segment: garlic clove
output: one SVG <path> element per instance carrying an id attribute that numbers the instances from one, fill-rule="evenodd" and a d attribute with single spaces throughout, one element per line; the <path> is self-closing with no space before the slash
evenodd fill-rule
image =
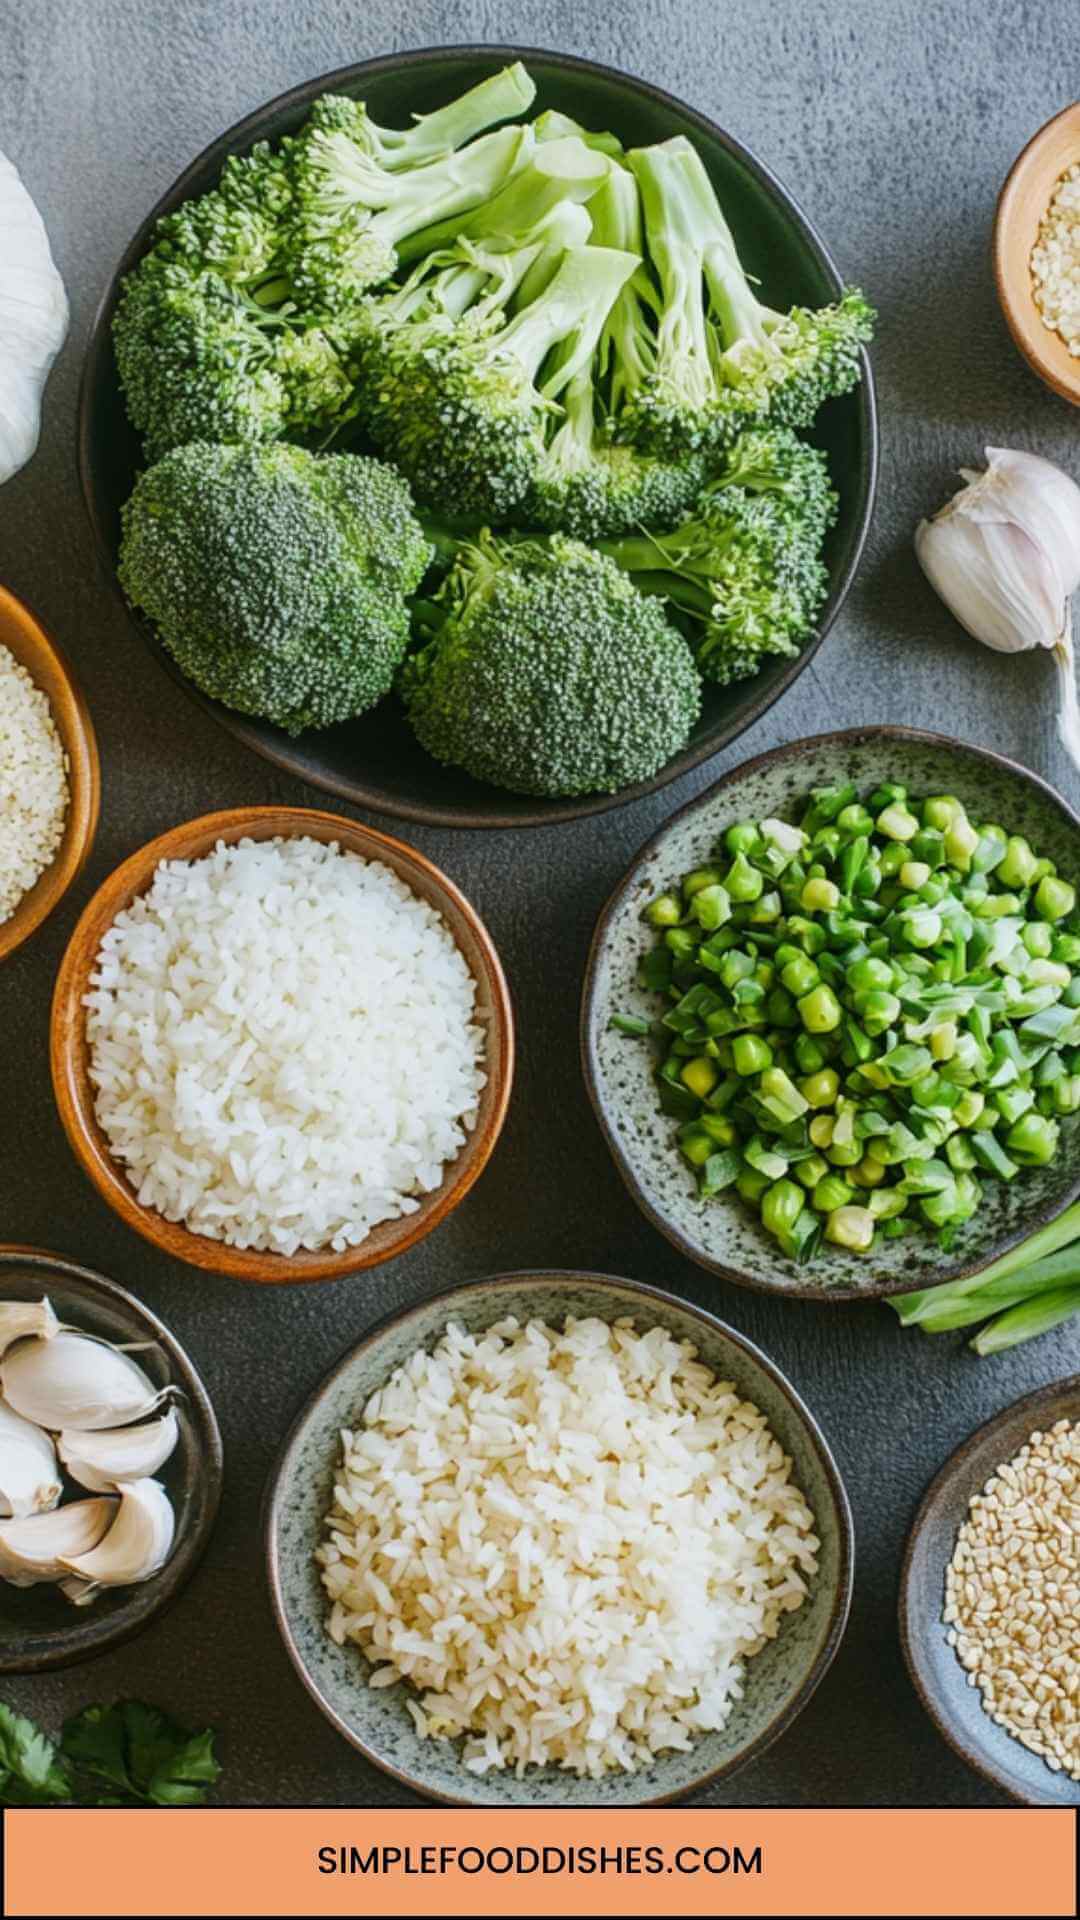
<path id="1" fill-rule="evenodd" d="M 0 1390 L 11 1406 L 28 1420 L 54 1431 L 69 1429 L 94 1431 L 128 1424 L 152 1415 L 172 1389 L 158 1390 L 131 1356 L 106 1343 L 64 1328 L 50 1340 L 22 1341 L 0 1359 Z"/>
<path id="2" fill-rule="evenodd" d="M 127 1482 L 121 1487 L 119 1511 L 103 1540 L 92 1551 L 63 1556 L 63 1569 L 90 1582 L 106 1586 L 136 1584 L 149 1578 L 161 1568 L 171 1551 L 175 1527 L 174 1511 L 165 1490 L 153 1478 Z"/>
<path id="3" fill-rule="evenodd" d="M 38 1301 L 0 1301 L 0 1357 L 16 1340 L 29 1336 L 36 1336 L 46 1340 L 52 1339 L 59 1329 L 59 1323 L 47 1296 Z"/>
<path id="4" fill-rule="evenodd" d="M 36 1513 L 24 1518 L 0 1521 L 0 1576 L 17 1587 L 61 1580 L 69 1571 L 69 1556 L 87 1555 L 106 1537 L 118 1505 L 115 1498 L 99 1497 L 64 1505 L 46 1513 Z"/>
<path id="5" fill-rule="evenodd" d="M 53 1443 L 49 1435 L 14 1411 L 0 1398 L 0 1516 L 20 1518 L 55 1508 L 61 1496 L 62 1486 Z"/>
<path id="6" fill-rule="evenodd" d="M 100 1595 L 103 1590 L 100 1585 L 86 1581 L 75 1575 L 69 1575 L 58 1582 L 59 1589 L 73 1605 L 80 1608 L 92 1604 Z"/>
<path id="7" fill-rule="evenodd" d="M 110 1492 L 126 1481 L 152 1477 L 167 1461 L 179 1441 L 179 1425 L 176 1411 L 170 1407 L 167 1412 L 149 1423 L 90 1432 L 65 1429 L 59 1434 L 57 1445 L 60 1459 L 68 1474 L 82 1486 L 96 1492 Z"/>
<path id="8" fill-rule="evenodd" d="M 916 554 L 928 581 L 970 636 L 997 651 L 1010 652 L 1057 645 L 1067 622 L 1067 609 L 1056 570 L 1042 551 L 1019 526 L 1003 522 L 984 522 L 975 517 L 944 514 L 919 524 L 915 537 Z"/>

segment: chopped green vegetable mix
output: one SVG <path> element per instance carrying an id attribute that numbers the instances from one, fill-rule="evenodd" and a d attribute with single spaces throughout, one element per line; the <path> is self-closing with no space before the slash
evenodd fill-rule
<path id="1" fill-rule="evenodd" d="M 994 823 L 974 824 L 954 795 L 911 798 L 903 786 L 891 782 L 860 798 L 854 785 L 813 789 L 798 827 L 777 819 L 732 824 L 706 864 L 650 903 L 644 916 L 659 937 L 642 962 L 640 982 L 667 1002 L 650 1031 L 661 1049 L 656 1079 L 661 1108 L 679 1122 L 678 1143 L 707 1199 L 734 1188 L 790 1258 L 808 1260 L 822 1239 L 858 1254 L 920 1226 L 932 1228 L 946 1248 L 979 1207 L 985 1179 L 1011 1181 L 1056 1157 L 1060 1117 L 1080 1110 L 1080 924 L 1074 887 L 1023 838 Z M 640 1034 L 641 1022 L 617 1013 L 611 1023 L 626 1034 Z"/>

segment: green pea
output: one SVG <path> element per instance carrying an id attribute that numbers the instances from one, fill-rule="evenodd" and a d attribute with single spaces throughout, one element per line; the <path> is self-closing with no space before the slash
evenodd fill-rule
<path id="1" fill-rule="evenodd" d="M 669 892 L 656 897 L 646 909 L 645 918 L 655 928 L 675 927 L 682 918 L 682 904 L 676 896 Z"/>
<path id="2" fill-rule="evenodd" d="M 798 1012 L 806 1030 L 812 1033 L 826 1033 L 834 1030 L 841 1024 L 842 1010 L 834 992 L 827 984 L 822 983 L 797 999 Z"/>
<path id="3" fill-rule="evenodd" d="M 764 1039 L 749 1033 L 740 1033 L 734 1037 L 732 1044 L 734 1070 L 741 1077 L 750 1077 L 762 1072 L 771 1065 L 773 1058 L 772 1049 Z"/>
<path id="4" fill-rule="evenodd" d="M 789 1234 L 804 1206 L 805 1195 L 797 1183 L 789 1179 L 782 1179 L 775 1182 L 763 1196 L 761 1204 L 762 1221 L 767 1230 L 782 1241 Z"/>
<path id="5" fill-rule="evenodd" d="M 821 977 L 819 970 L 812 960 L 806 954 L 799 954 L 783 966 L 780 977 L 784 987 L 797 998 L 808 993 L 820 983 Z"/>
<path id="6" fill-rule="evenodd" d="M 698 1055 L 686 1061 L 680 1073 L 680 1077 L 685 1087 L 698 1098 L 705 1099 L 716 1085 L 719 1075 L 713 1061 L 706 1056 Z"/>
<path id="7" fill-rule="evenodd" d="M 799 1081 L 799 1090 L 809 1106 L 815 1108 L 826 1108 L 835 1104 L 839 1091 L 839 1077 L 833 1069 L 825 1067 Z"/>
<path id="8" fill-rule="evenodd" d="M 1023 1165 L 1046 1165 L 1054 1158 L 1058 1143 L 1058 1128 L 1056 1122 L 1034 1111 L 1028 1111 L 1022 1115 L 1010 1129 L 1006 1137 L 1007 1150 Z"/>
<path id="9" fill-rule="evenodd" d="M 722 881 L 732 900 L 742 904 L 758 900 L 765 888 L 762 873 L 752 866 L 744 853 L 740 851 L 735 857 Z"/>
<path id="10" fill-rule="evenodd" d="M 822 877 L 812 877 L 806 881 L 801 894 L 801 905 L 808 911 L 830 912 L 836 910 L 840 900 L 840 890 L 834 882 Z"/>
<path id="11" fill-rule="evenodd" d="M 685 899 L 690 900 L 697 893 L 705 888 L 720 884 L 722 877 L 721 872 L 716 867 L 702 867 L 687 874 L 682 881 L 682 891 Z"/>
<path id="12" fill-rule="evenodd" d="M 875 1226 L 875 1216 L 869 1209 L 854 1205 L 845 1205 L 836 1209 L 828 1216 L 825 1227 L 825 1236 L 830 1242 L 847 1250 L 866 1253 L 873 1244 Z"/>
<path id="13" fill-rule="evenodd" d="M 889 962 L 873 955 L 868 955 L 851 964 L 847 971 L 847 983 L 854 992 L 874 990 L 889 990 L 895 983 L 895 970 Z"/>
<path id="14" fill-rule="evenodd" d="M 875 1037 L 896 1023 L 901 1014 L 901 1002 L 893 992 L 876 989 L 855 994 L 855 1009 L 865 1030 L 871 1037 Z"/>
<path id="15" fill-rule="evenodd" d="M 997 878 L 1007 886 L 1024 888 L 1031 885 L 1037 863 L 1035 854 L 1025 836 L 1009 836 L 1004 857 L 997 867 Z"/>
<path id="16" fill-rule="evenodd" d="M 1075 887 L 1055 876 L 1045 875 L 1038 883 L 1034 902 L 1036 910 L 1043 920 L 1052 922 L 1066 917 L 1074 911 L 1076 903 Z"/>

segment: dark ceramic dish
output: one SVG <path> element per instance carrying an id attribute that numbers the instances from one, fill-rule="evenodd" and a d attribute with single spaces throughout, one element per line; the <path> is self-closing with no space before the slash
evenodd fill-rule
<path id="1" fill-rule="evenodd" d="M 758 1348 L 712 1315 L 671 1295 L 632 1281 L 591 1273 L 553 1271 L 498 1276 L 453 1289 L 383 1321 L 340 1361 L 304 1406 L 285 1441 L 268 1486 L 267 1572 L 279 1628 L 300 1678 L 331 1723 L 371 1761 L 416 1791 L 449 1804 L 500 1806 L 633 1806 L 678 1799 L 734 1772 L 778 1738 L 806 1704 L 835 1656 L 846 1625 L 853 1578 L 853 1532 L 848 1500 L 827 1442 L 790 1383 Z M 313 1558 L 331 1500 L 342 1427 L 354 1427 L 366 1401 L 415 1351 L 435 1345 L 451 1317 L 475 1333 L 510 1315 L 561 1323 L 567 1313 L 610 1320 L 629 1315 L 640 1329 L 657 1324 L 696 1346 L 702 1361 L 759 1407 L 794 1465 L 794 1476 L 815 1514 L 821 1549 L 819 1570 L 803 1607 L 786 1618 L 776 1638 L 747 1664 L 744 1693 L 723 1730 L 703 1736 L 688 1753 L 665 1752 L 646 1770 L 586 1781 L 559 1769 L 531 1769 L 524 1779 L 493 1773 L 479 1779 L 464 1772 L 454 1743 L 419 1737 L 405 1707 L 405 1684 L 374 1690 L 367 1687 L 368 1664 L 356 1646 L 335 1647 L 325 1631 L 326 1601 Z"/>
<path id="2" fill-rule="evenodd" d="M 725 827 L 743 818 L 794 817 L 811 787 L 851 779 L 864 791 L 888 779 L 904 782 L 912 794 L 956 793 L 979 818 L 1026 835 L 1074 883 L 1080 881 L 1080 819 L 1051 787 L 1014 761 L 943 736 L 891 726 L 824 735 L 780 747 L 737 768 L 675 815 L 637 855 L 599 917 L 585 976 L 581 1033 L 583 1068 L 592 1103 L 619 1171 L 644 1214 L 686 1255 L 723 1278 L 765 1291 L 818 1300 L 882 1297 L 956 1279 L 988 1264 L 1080 1197 L 1080 1162 L 1076 1150 L 1080 1119 L 1063 1123 L 1061 1149 L 1051 1166 L 1027 1170 L 1011 1184 L 988 1180 L 982 1206 L 947 1254 L 929 1231 L 877 1245 L 867 1259 L 825 1244 L 806 1268 L 786 1259 L 753 1212 L 732 1196 L 703 1202 L 691 1171 L 678 1151 L 675 1125 L 656 1106 L 651 1046 L 609 1029 L 610 1014 L 619 1010 L 654 1017 L 657 1000 L 637 985 L 638 960 L 653 936 L 640 917 L 647 902 L 711 856 Z"/>
<path id="3" fill-rule="evenodd" d="M 142 462 L 138 439 L 128 425 L 116 377 L 110 331 L 121 280 L 145 252 L 156 219 L 214 184 L 227 156 L 295 130 L 320 92 L 330 90 L 360 95 L 382 124 L 407 124 L 413 112 L 430 111 L 516 57 L 525 61 L 539 88 L 533 112 L 555 107 L 589 125 L 613 130 L 630 146 L 684 134 L 695 140 L 715 180 L 748 271 L 758 276 L 774 305 L 821 304 L 834 298 L 842 283 L 837 267 L 793 198 L 753 155 L 704 116 L 651 84 L 577 58 L 507 46 L 463 47 L 397 53 L 313 79 L 270 102 L 219 137 L 185 171 L 151 211 L 109 281 L 90 336 L 79 402 L 78 455 L 82 488 L 104 570 L 115 586 L 120 511 Z M 762 715 L 807 666 L 845 599 L 860 557 L 872 509 L 877 467 L 877 428 L 873 383 L 865 356 L 862 386 L 824 409 L 814 436 L 828 454 L 841 509 L 826 552 L 831 585 L 816 637 L 797 660 L 776 660 L 752 681 L 728 691 L 712 689 L 690 742 L 657 776 L 615 795 L 546 802 L 504 793 L 436 763 L 419 748 L 394 699 L 355 721 L 296 739 L 206 699 L 173 666 L 146 621 L 136 620 L 144 639 L 178 683 L 225 727 L 268 760 L 323 790 L 396 816 L 436 824 L 479 827 L 543 825 L 598 812 L 657 789 L 722 749 Z"/>
<path id="4" fill-rule="evenodd" d="M 904 1557 L 900 1581 L 899 1621 L 904 1657 L 917 1692 L 939 1731 L 963 1760 L 1015 1799 L 1034 1806 L 1080 1807 L 1080 1784 L 1056 1772 L 989 1718 L 947 1638 L 942 1618 L 946 1571 L 971 1498 L 981 1491 L 1000 1465 L 1012 1459 L 1036 1430 L 1045 1431 L 1062 1418 L 1080 1422 L 1080 1373 L 1021 1398 L 984 1425 L 957 1449 L 931 1484 L 917 1512 Z"/>
<path id="5" fill-rule="evenodd" d="M 113 1342 L 152 1342 L 137 1360 L 157 1386 L 171 1381 L 183 1389 L 175 1402 L 180 1425 L 180 1442 L 158 1476 L 170 1495 L 176 1515 L 175 1544 L 163 1570 L 143 1584 L 103 1592 L 91 1606 L 77 1610 L 54 1585 L 41 1584 L 20 1590 L 0 1580 L 0 1673 L 23 1673 L 65 1666 L 90 1658 L 133 1637 L 175 1600 L 195 1570 L 208 1544 L 220 1500 L 223 1472 L 222 1442 L 210 1399 L 192 1363 L 162 1322 L 126 1290 L 95 1272 L 44 1250 L 8 1245 L 0 1247 L 0 1298 L 27 1300 L 47 1294 L 60 1320 Z M 78 1496 L 74 1487 L 64 1497 Z"/>

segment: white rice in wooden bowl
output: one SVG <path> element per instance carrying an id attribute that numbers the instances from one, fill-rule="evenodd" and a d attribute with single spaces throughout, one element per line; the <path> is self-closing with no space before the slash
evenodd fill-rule
<path id="1" fill-rule="evenodd" d="M 418 1352 L 368 1401 L 359 1429 L 344 1433 L 333 1505 L 317 1557 L 330 1605 L 326 1628 L 335 1643 L 355 1642 L 372 1664 L 371 1687 L 410 1682 L 408 1709 L 422 1737 L 462 1737 L 461 1758 L 471 1773 L 552 1765 L 594 1779 L 613 1769 L 632 1771 L 665 1749 L 689 1749 L 698 1735 L 723 1727 L 743 1689 L 745 1665 L 803 1602 L 818 1564 L 814 1516 L 791 1476 L 792 1465 L 761 1414 L 661 1327 L 639 1334 L 630 1321 L 567 1320 L 563 1331 L 509 1318 L 477 1337 L 452 1322 L 433 1353 Z"/>
<path id="2" fill-rule="evenodd" d="M 475 1122 L 482 1087 L 484 1037 L 475 1015 L 476 983 L 444 920 L 386 866 L 308 837 L 220 844 L 206 858 L 161 863 L 148 890 L 117 916 L 103 940 L 85 1003 L 96 1116 L 141 1203 L 203 1235 L 241 1247 L 282 1253 L 358 1246 L 377 1224 L 416 1211 L 421 1196 L 437 1189 Z"/>
<path id="3" fill-rule="evenodd" d="M 47 697 L 6 646 L 0 645 L 0 925 L 10 918 L 21 900 L 55 859 L 63 837 L 69 801 L 67 760 Z"/>

